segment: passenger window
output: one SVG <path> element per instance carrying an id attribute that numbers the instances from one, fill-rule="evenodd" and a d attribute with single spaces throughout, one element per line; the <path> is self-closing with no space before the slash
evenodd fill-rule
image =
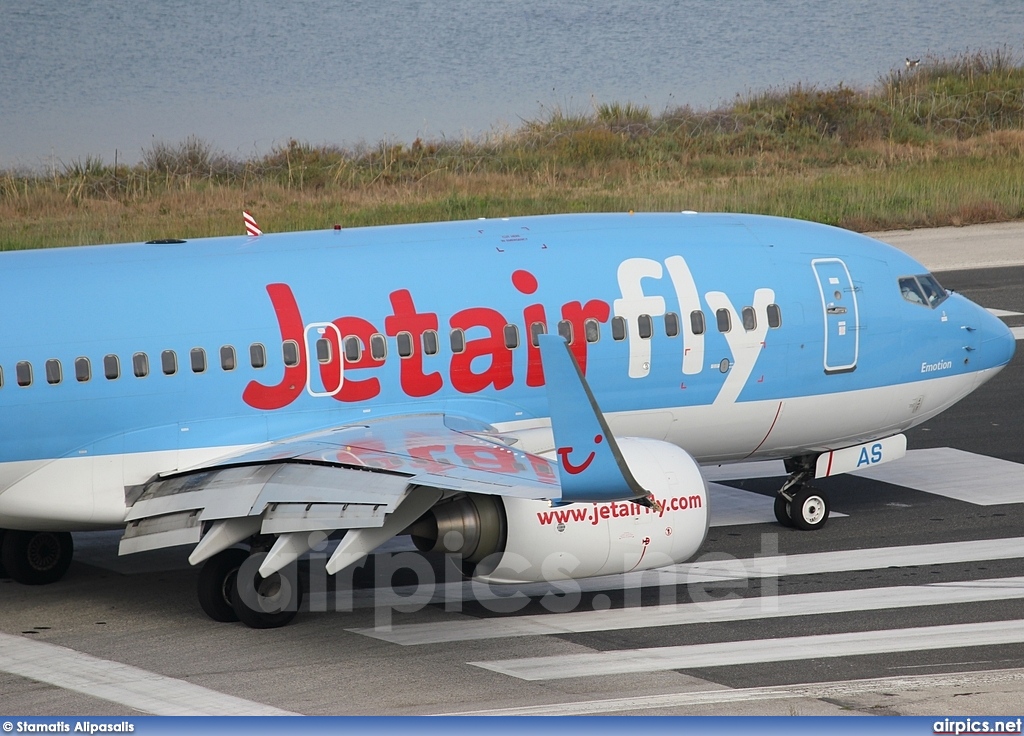
<path id="1" fill-rule="evenodd" d="M 921 291 L 916 279 L 913 277 L 901 277 L 899 280 L 899 286 L 904 299 L 912 303 L 924 305 L 927 304 L 925 298 Z"/>
<path id="2" fill-rule="evenodd" d="M 726 333 L 730 331 L 731 327 L 731 317 L 729 311 L 726 309 L 720 309 L 716 311 L 716 321 L 719 332 Z"/>
<path id="3" fill-rule="evenodd" d="M 422 341 L 423 353 L 426 355 L 436 355 L 439 351 L 439 337 L 437 331 L 433 330 L 428 330 L 423 332 L 422 337 Z"/>
<path id="4" fill-rule="evenodd" d="M 749 332 L 756 329 L 756 315 L 753 307 L 747 306 L 742 309 L 741 316 L 744 330 Z"/>
<path id="5" fill-rule="evenodd" d="M 225 345 L 220 348 L 220 356 L 221 366 L 224 371 L 233 371 L 237 366 L 236 352 L 233 346 L 229 345 Z"/>
<path id="6" fill-rule="evenodd" d="M 288 340 L 282 343 L 282 354 L 284 363 L 286 367 L 293 367 L 298 365 L 299 361 L 299 354 L 298 343 L 293 340 Z"/>
<path id="7" fill-rule="evenodd" d="M 769 328 L 776 329 L 781 326 L 781 312 L 780 307 L 776 304 L 769 304 L 767 307 L 767 316 Z"/>
<path id="8" fill-rule="evenodd" d="M 175 351 L 171 350 L 164 350 L 161 354 L 161 364 L 162 372 L 167 376 L 176 374 L 178 367 L 177 357 Z"/>
<path id="9" fill-rule="evenodd" d="M 407 358 L 412 356 L 413 352 L 413 342 L 411 333 L 405 331 L 397 332 L 396 339 L 399 358 Z"/>
<path id="10" fill-rule="evenodd" d="M 592 318 L 585 320 L 584 325 L 586 342 L 591 343 L 599 341 L 600 337 L 600 323 L 595 319 Z"/>
<path id="11" fill-rule="evenodd" d="M 465 333 L 463 329 L 453 329 L 450 334 L 450 341 L 451 349 L 454 354 L 460 354 L 465 351 L 466 344 Z"/>
<path id="12" fill-rule="evenodd" d="M 48 359 L 45 364 L 45 371 L 47 383 L 53 385 L 58 384 L 62 382 L 62 365 L 58 359 Z"/>
<path id="13" fill-rule="evenodd" d="M 149 364 L 148 355 L 143 352 L 138 352 L 133 355 L 133 371 L 135 376 L 140 378 L 148 376 L 149 370 Z"/>
<path id="14" fill-rule="evenodd" d="M 546 327 L 544 323 L 540 322 L 535 322 L 530 325 L 530 336 L 532 347 L 539 347 L 539 335 L 546 334 Z"/>
<path id="15" fill-rule="evenodd" d="M 356 363 L 360 360 L 362 349 L 362 345 L 360 339 L 354 336 L 345 337 L 344 344 L 345 360 L 350 363 Z"/>
<path id="16" fill-rule="evenodd" d="M 265 367 L 267 362 L 266 355 L 266 350 L 264 345 L 260 343 L 252 343 L 249 349 L 251 366 L 255 369 L 261 369 Z"/>
<path id="17" fill-rule="evenodd" d="M 572 344 L 574 340 L 573 329 L 572 323 L 567 320 L 561 320 L 558 324 L 558 334 L 564 338 L 569 344 Z"/>
<path id="18" fill-rule="evenodd" d="M 114 354 L 107 354 L 103 360 L 105 378 L 109 380 L 115 380 L 119 378 L 120 372 L 119 358 Z"/>
<path id="19" fill-rule="evenodd" d="M 637 320 L 639 335 L 641 339 L 650 339 L 653 334 L 653 321 L 650 315 L 644 314 L 639 314 Z"/>
<path id="20" fill-rule="evenodd" d="M 703 335 L 706 329 L 705 317 L 703 312 L 699 310 L 695 310 L 690 313 L 691 332 L 695 335 Z"/>
<path id="21" fill-rule="evenodd" d="M 387 353 L 387 342 L 385 336 L 379 333 L 374 333 L 370 339 L 370 348 L 371 356 L 374 360 L 381 361 L 386 359 Z"/>
<path id="22" fill-rule="evenodd" d="M 613 340 L 618 341 L 626 340 L 626 319 L 620 316 L 616 316 L 611 320 L 612 336 Z"/>
<path id="23" fill-rule="evenodd" d="M 667 337 L 676 337 L 679 333 L 679 315 L 673 312 L 667 312 L 664 316 L 665 331 Z"/>
<path id="24" fill-rule="evenodd" d="M 317 338 L 315 345 L 316 354 L 318 363 L 323 364 L 327 364 L 331 362 L 332 358 L 332 346 L 330 340 L 326 338 Z"/>
<path id="25" fill-rule="evenodd" d="M 192 372 L 197 374 L 205 372 L 207 367 L 206 356 L 205 349 L 196 347 L 190 351 L 190 363 Z"/>
<path id="26" fill-rule="evenodd" d="M 91 365 L 90 360 L 86 357 L 78 357 L 75 361 L 75 370 L 76 380 L 79 382 L 88 382 L 91 378 Z"/>
<path id="27" fill-rule="evenodd" d="M 21 361 L 16 364 L 16 377 L 18 385 L 23 387 L 27 387 L 31 385 L 33 381 L 33 373 L 31 363 L 26 361 Z"/>
<path id="28" fill-rule="evenodd" d="M 511 324 L 506 324 L 503 330 L 504 342 L 506 347 L 511 350 L 516 349 L 519 345 L 519 337 L 518 326 Z"/>

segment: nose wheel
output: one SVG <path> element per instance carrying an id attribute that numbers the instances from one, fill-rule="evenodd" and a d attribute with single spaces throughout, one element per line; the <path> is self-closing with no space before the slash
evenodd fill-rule
<path id="1" fill-rule="evenodd" d="M 784 526 L 809 531 L 820 529 L 826 524 L 829 516 L 829 503 L 827 495 L 824 491 L 801 484 L 797 484 L 777 493 L 774 504 L 774 511 L 777 521 Z"/>

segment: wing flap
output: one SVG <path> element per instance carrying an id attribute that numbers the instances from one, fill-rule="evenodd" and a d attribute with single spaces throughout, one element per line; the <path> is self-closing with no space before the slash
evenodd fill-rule
<path id="1" fill-rule="evenodd" d="M 261 533 L 278 535 L 287 533 L 361 528 L 382 526 L 387 512 L 385 506 L 374 504 L 353 504 L 345 503 L 323 504 L 283 503 L 271 505 L 262 516 Z"/>
<path id="2" fill-rule="evenodd" d="M 196 563 L 239 541 L 239 533 L 285 536 L 342 530 L 380 530 L 363 536 L 363 541 L 389 538 L 406 526 L 387 522 L 403 502 L 414 495 L 417 508 L 429 487 L 438 499 L 443 491 L 549 498 L 559 496 L 558 478 L 549 461 L 509 447 L 486 425 L 457 417 L 426 414 L 391 417 L 362 424 L 344 426 L 267 444 L 203 466 L 155 477 L 140 488 L 130 489 L 126 532 L 122 539 L 120 554 L 181 544 L 199 544 L 192 557 Z M 289 560 L 300 546 L 294 537 L 278 557 Z M 204 532 L 214 536 L 206 541 Z"/>
<path id="3" fill-rule="evenodd" d="M 128 525 L 119 545 L 119 554 L 123 555 L 166 547 L 199 543 L 201 536 L 201 524 L 198 511 L 184 511 L 135 521 Z"/>

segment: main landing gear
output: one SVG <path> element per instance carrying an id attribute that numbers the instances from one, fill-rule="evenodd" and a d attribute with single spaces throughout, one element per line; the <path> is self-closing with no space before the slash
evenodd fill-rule
<path id="1" fill-rule="evenodd" d="M 290 565 L 283 570 L 264 578 L 257 572 L 268 550 L 255 545 L 250 552 L 239 548 L 231 548 L 217 554 L 205 563 L 200 573 L 198 587 L 198 598 L 203 611 L 215 621 L 224 622 L 241 621 L 251 628 L 277 628 L 287 625 L 295 616 L 302 602 L 302 590 L 296 565 Z"/>
<path id="2" fill-rule="evenodd" d="M 0 577 L 8 577 L 17 582 L 28 585 L 42 585 L 52 583 L 62 578 L 70 566 L 73 555 L 73 542 L 70 532 L 36 532 L 16 530 L 0 530 Z"/>
<path id="3" fill-rule="evenodd" d="M 807 485 L 806 481 L 813 477 L 813 458 L 797 458 L 792 461 L 787 461 L 787 468 L 791 473 L 786 482 L 777 493 L 774 502 L 774 513 L 777 520 L 781 525 L 802 530 L 815 530 L 823 528 L 829 518 L 829 500 L 825 491 Z"/>

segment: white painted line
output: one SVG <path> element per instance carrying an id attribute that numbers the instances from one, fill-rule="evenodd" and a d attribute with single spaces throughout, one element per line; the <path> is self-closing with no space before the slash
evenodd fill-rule
<path id="1" fill-rule="evenodd" d="M 784 478 L 789 475 L 785 469 L 785 463 L 781 460 L 765 460 L 719 465 L 702 466 L 700 471 L 708 481 L 721 481 L 776 477 Z"/>
<path id="2" fill-rule="evenodd" d="M 984 686 L 1018 683 L 1024 681 L 1024 668 L 973 672 L 910 676 L 901 676 L 830 682 L 687 692 L 629 697 L 449 713 L 438 715 L 484 716 L 549 715 L 582 715 L 732 703 L 804 698 L 816 699 L 831 698 L 843 698 L 877 692 L 904 692 L 931 689 L 973 689 Z"/>
<path id="3" fill-rule="evenodd" d="M 259 703 L 228 695 L 177 679 L 164 676 L 124 664 L 102 659 L 53 644 L 0 633 L 0 670 L 9 673 L 129 707 L 140 712 L 156 715 L 298 715 Z"/>
<path id="4" fill-rule="evenodd" d="M 745 640 L 707 644 L 606 651 L 518 659 L 471 662 L 475 666 L 524 680 L 535 681 L 713 667 L 840 657 L 1024 643 L 1024 620 L 1016 620 L 806 636 L 758 640 Z"/>
<path id="5" fill-rule="evenodd" d="M 1024 326 L 1018 326 L 1016 327 L 1011 327 L 1010 330 L 1016 340 L 1020 340 L 1024 339 Z"/>
<path id="6" fill-rule="evenodd" d="M 708 485 L 709 491 L 710 526 L 715 527 L 775 522 L 772 498 L 755 493 L 734 488 L 710 481 Z"/>
<path id="7" fill-rule="evenodd" d="M 927 606 L 963 604 L 1016 599 L 1024 599 L 1024 576 L 950 583 L 817 592 L 813 593 L 638 607 L 599 611 L 578 611 L 553 614 L 452 621 L 395 626 L 388 629 L 349 629 L 354 632 L 401 645 L 433 644 L 497 638 L 605 631 L 824 614 Z"/>
<path id="8" fill-rule="evenodd" d="M 987 560 L 1024 558 L 1024 538 L 1010 538 L 848 550 L 734 560 L 689 563 L 662 569 L 662 573 L 674 572 L 680 582 L 718 581 L 751 578 L 819 574 L 926 565 L 953 564 Z"/>
<path id="9" fill-rule="evenodd" d="M 383 591 L 374 589 L 352 591 L 350 603 L 357 608 L 404 604 L 455 603 L 464 600 L 505 600 L 517 592 L 526 596 L 539 597 L 549 592 L 563 594 L 573 586 L 581 592 L 638 589 L 642 587 L 670 586 L 731 580 L 758 579 L 785 576 L 822 574 L 925 565 L 953 564 L 1024 557 L 1024 538 L 997 539 L 834 551 L 830 552 L 714 560 L 677 565 L 646 572 L 560 582 L 557 586 L 542 583 L 507 586 L 468 582 L 428 586 L 429 592 L 421 593 L 409 586 Z"/>
<path id="10" fill-rule="evenodd" d="M 1018 316 L 1024 316 L 1024 313 L 993 308 L 987 308 L 987 311 L 993 315 L 1001 318 L 1005 317 Z"/>
<path id="11" fill-rule="evenodd" d="M 709 482 L 709 490 L 710 526 L 717 527 L 776 522 L 773 508 L 774 498 L 772 497 L 723 485 L 715 482 Z M 845 517 L 848 515 L 833 511 L 829 514 L 835 518 Z"/>
<path id="12" fill-rule="evenodd" d="M 735 488 L 710 481 L 709 488 L 710 527 L 718 527 L 768 523 L 776 523 L 773 507 L 774 498 L 760 494 Z M 846 517 L 846 514 L 832 511 L 829 516 L 836 518 Z"/>
<path id="13" fill-rule="evenodd" d="M 914 450 L 898 461 L 859 471 L 856 475 L 982 506 L 1015 503 L 1024 503 L 1024 465 L 947 447 Z"/>

